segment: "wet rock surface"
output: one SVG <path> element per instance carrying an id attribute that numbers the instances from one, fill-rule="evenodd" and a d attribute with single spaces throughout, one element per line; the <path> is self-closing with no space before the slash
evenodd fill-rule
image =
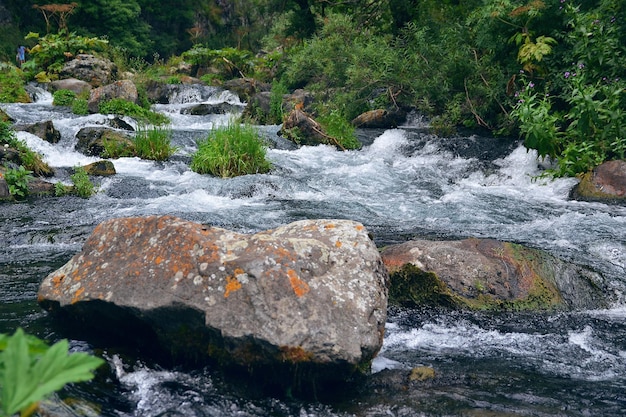
<path id="1" fill-rule="evenodd" d="M 285 376 L 306 372 L 308 381 L 340 381 L 365 371 L 382 345 L 387 303 L 387 274 L 374 244 L 361 224 L 345 220 L 305 220 L 252 235 L 246 235 L 182 220 L 171 216 L 126 218 L 107 221 L 97 227 L 80 252 L 61 268 L 48 276 L 41 285 L 38 296 L 40 304 L 49 311 L 98 328 L 126 329 L 129 340 L 141 332 L 127 329 L 134 322 L 141 331 L 154 335 L 152 339 L 181 359 L 203 360 L 209 358 L 223 365 L 253 369 L 276 384 L 292 383 Z"/>

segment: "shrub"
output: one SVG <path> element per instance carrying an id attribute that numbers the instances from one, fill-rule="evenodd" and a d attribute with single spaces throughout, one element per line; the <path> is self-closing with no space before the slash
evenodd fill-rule
<path id="1" fill-rule="evenodd" d="M 32 101 L 24 88 L 24 75 L 22 71 L 11 65 L 0 63 L 0 102 L 7 103 L 21 102 L 26 103 Z"/>
<path id="2" fill-rule="evenodd" d="M 201 174 L 210 174 L 224 178 L 232 177 L 249 174 L 266 173 L 271 169 L 271 164 L 266 158 L 266 147 L 256 130 L 250 125 L 239 125 L 231 122 L 228 126 L 218 128 L 210 133 L 207 139 L 198 143 L 198 148 L 192 157 L 191 170 Z"/>
<path id="3" fill-rule="evenodd" d="M 73 91 L 65 89 L 61 89 L 53 92 L 53 100 L 52 104 L 58 106 L 71 106 L 76 98 L 76 94 Z"/>
<path id="4" fill-rule="evenodd" d="M 17 329 L 13 335 L 0 334 L 0 390 L 2 394 L 0 400 L 0 416 L 11 416 L 19 414 L 23 416 L 30 416 L 37 411 L 38 403 L 54 392 L 60 390 L 68 383 L 92 380 L 93 376 L 93 371 L 104 363 L 102 359 L 94 357 L 85 353 L 69 353 L 69 343 L 65 340 L 61 340 L 50 347 L 41 340 L 31 335 L 26 335 L 22 329 Z"/>
<path id="5" fill-rule="evenodd" d="M 22 166 L 18 166 L 20 167 L 15 169 L 11 168 L 7 168 L 4 174 L 5 179 L 9 189 L 9 193 L 16 199 L 23 199 L 27 197 L 29 192 L 28 185 L 29 181 L 33 179 L 31 175 L 32 171 L 27 170 Z"/>
<path id="6" fill-rule="evenodd" d="M 89 114 L 88 106 L 88 102 L 86 99 L 80 98 L 76 98 L 76 99 L 72 101 L 71 106 L 72 113 L 73 113 L 77 115 L 85 115 Z"/>
<path id="7" fill-rule="evenodd" d="M 171 146 L 171 141 L 172 133 L 171 129 L 167 129 L 155 128 L 151 129 L 139 128 L 135 136 L 134 141 L 136 154 L 141 158 L 159 161 L 167 160 L 169 158 L 175 153 L 176 149 L 175 147 Z"/>
<path id="8" fill-rule="evenodd" d="M 356 139 L 355 129 L 338 111 L 334 110 L 328 114 L 323 116 L 319 116 L 317 120 L 324 129 L 327 134 L 337 140 L 340 147 L 344 149 L 359 149 L 361 146 L 360 142 Z"/>
<path id="9" fill-rule="evenodd" d="M 99 108 L 99 112 L 103 114 L 113 114 L 124 115 L 135 118 L 136 120 L 154 125 L 163 125 L 171 123 L 165 115 L 155 112 L 123 99 L 116 98 L 100 103 Z"/>
<path id="10" fill-rule="evenodd" d="M 75 172 L 70 177 L 74 185 L 74 189 L 73 192 L 78 196 L 84 198 L 88 198 L 95 194 L 95 186 L 90 180 L 85 168 L 78 166 L 80 167 L 75 167 Z"/>

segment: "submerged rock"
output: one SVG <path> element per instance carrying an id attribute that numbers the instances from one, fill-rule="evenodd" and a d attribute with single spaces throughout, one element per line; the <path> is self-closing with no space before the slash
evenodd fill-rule
<path id="1" fill-rule="evenodd" d="M 121 332 L 130 340 L 137 336 L 141 327 L 154 336 L 153 340 L 142 336 L 141 344 L 158 343 L 175 357 L 185 361 L 211 359 L 225 366 L 254 371 L 254 377 L 279 386 L 290 387 L 305 374 L 307 382 L 341 382 L 367 370 L 382 344 L 386 317 L 388 276 L 377 249 L 362 224 L 346 220 L 306 220 L 251 235 L 242 234 L 186 221 L 170 216 L 143 218 L 124 218 L 107 221 L 97 227 L 80 252 L 65 265 L 45 278 L 40 287 L 38 297 L 40 304 L 48 311 L 85 322 L 102 332 L 106 328 Z M 129 331 L 132 322 L 138 325 Z"/>
<path id="2" fill-rule="evenodd" d="M 579 266 L 569 264 L 545 252 L 516 244 L 489 239 L 470 239 L 456 241 L 439 241 L 417 240 L 389 246 L 383 249 L 381 256 L 390 273 L 391 283 L 389 294 L 390 302 L 412 307 L 427 305 L 475 309 L 542 310 L 596 308 L 608 306 L 608 297 L 601 288 L 602 278 L 596 273 Z"/>

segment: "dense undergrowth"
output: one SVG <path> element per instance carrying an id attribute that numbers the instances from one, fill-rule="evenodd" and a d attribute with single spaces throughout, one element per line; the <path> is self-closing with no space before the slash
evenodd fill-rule
<path id="1" fill-rule="evenodd" d="M 315 116 L 350 120 L 364 111 L 381 108 L 417 111 L 428 116 L 435 134 L 454 135 L 459 128 L 478 130 L 505 137 L 519 136 L 541 156 L 558 161 L 554 175 L 576 175 L 607 159 L 623 157 L 626 146 L 625 86 L 626 58 L 626 7 L 621 0 L 515 0 L 454 2 L 429 0 L 419 3 L 398 1 L 360 0 L 345 2 L 286 1 L 259 0 L 253 5 L 235 5 L 234 13 L 245 17 L 238 34 L 214 27 L 212 36 L 195 25 L 188 33 L 191 46 L 179 39 L 176 52 L 164 57 L 147 48 L 153 43 L 146 43 L 140 52 L 116 40 L 120 34 L 103 39 L 84 29 L 78 17 L 98 9 L 92 0 L 78 1 L 76 20 L 68 19 L 72 32 L 65 26 L 43 36 L 31 34 L 25 38 L 32 54 L 24 66 L 0 73 L 0 97 L 4 101 L 20 101 L 24 96 L 22 84 L 32 79 L 49 80 L 58 77 L 61 63 L 80 52 L 98 53 L 114 61 L 120 73 L 132 73 L 140 91 L 149 79 L 181 83 L 180 67 L 208 83 L 218 84 L 232 78 L 248 77 L 280 88 L 281 93 L 303 88 L 315 95 Z M 277 124 L 283 115 L 278 101 L 273 99 L 270 118 Z M 213 2 L 206 0 L 180 7 L 202 14 L 201 5 Z M 137 7 L 126 5 L 141 21 L 143 1 Z M 127 33 L 129 39 L 138 37 L 138 33 Z M 216 4 L 215 13 L 226 13 Z M 227 20 L 235 15 L 220 15 Z M 126 112 L 119 106 L 115 111 Z"/>

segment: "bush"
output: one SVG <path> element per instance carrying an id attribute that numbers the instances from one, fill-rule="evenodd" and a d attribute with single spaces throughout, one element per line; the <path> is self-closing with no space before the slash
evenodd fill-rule
<path id="1" fill-rule="evenodd" d="M 110 114 L 125 115 L 133 118 L 139 121 L 154 125 L 163 125 L 171 123 L 165 115 L 155 112 L 123 99 L 116 98 L 100 103 L 99 108 L 99 112 L 103 114 Z"/>
<path id="2" fill-rule="evenodd" d="M 172 133 L 171 129 L 165 129 L 157 128 L 151 129 L 139 128 L 135 136 L 134 141 L 136 154 L 141 158 L 159 161 L 167 160 L 169 158 L 175 153 L 176 149 L 175 147 L 171 146 L 171 141 Z"/>
<path id="3" fill-rule="evenodd" d="M 5 180 L 7 184 L 9 189 L 9 193 L 16 199 L 23 199 L 27 197 L 29 192 L 28 185 L 29 181 L 33 179 L 32 175 L 31 177 L 32 171 L 27 170 L 21 165 L 18 169 L 7 168 L 4 174 Z"/>
<path id="4" fill-rule="evenodd" d="M 198 143 L 198 148 L 192 157 L 191 170 L 201 174 L 209 174 L 225 178 L 248 174 L 265 173 L 271 169 L 271 164 L 266 158 L 266 147 L 256 130 L 251 126 L 231 123 L 227 126 L 218 128 L 210 133 L 207 139 Z"/>
<path id="5" fill-rule="evenodd" d="M 560 59 L 568 63 L 554 68 L 544 77 L 535 77 L 531 74 L 522 74 L 521 79 L 522 87 L 516 94 L 518 101 L 511 115 L 518 124 L 526 146 L 537 150 L 541 157 L 550 157 L 557 160 L 558 168 L 550 173 L 559 176 L 573 176 L 587 172 L 605 160 L 625 158 L 626 152 L 626 93 L 625 71 L 626 61 L 618 20 L 611 5 L 615 0 L 605 0 L 595 9 L 584 12 L 568 3 L 562 8 L 569 30 L 564 40 L 569 45 L 568 52 Z"/>
<path id="6" fill-rule="evenodd" d="M 88 106 L 88 102 L 86 99 L 80 98 L 76 98 L 76 99 L 72 101 L 71 106 L 72 113 L 73 113 L 77 115 L 85 115 L 89 114 Z"/>
<path id="7" fill-rule="evenodd" d="M 76 94 L 73 91 L 65 89 L 61 89 L 53 92 L 53 100 L 52 104 L 58 106 L 71 106 L 76 98 Z"/>
<path id="8" fill-rule="evenodd" d="M 24 88 L 24 75 L 21 70 L 11 65 L 0 63 L 0 102 L 7 103 L 21 102 L 25 103 L 32 101 Z"/>
<path id="9" fill-rule="evenodd" d="M 75 172 L 70 177 L 74 185 L 73 193 L 80 197 L 84 198 L 88 198 L 95 194 L 95 186 L 90 180 L 85 168 L 78 166 L 80 167 L 75 167 Z"/>
<path id="10" fill-rule="evenodd" d="M 361 146 L 360 142 L 356 139 L 355 128 L 337 111 L 331 111 L 330 113 L 324 116 L 320 116 L 316 119 L 324 129 L 327 134 L 337 140 L 340 147 L 347 150 L 352 149 L 359 149 Z"/>

